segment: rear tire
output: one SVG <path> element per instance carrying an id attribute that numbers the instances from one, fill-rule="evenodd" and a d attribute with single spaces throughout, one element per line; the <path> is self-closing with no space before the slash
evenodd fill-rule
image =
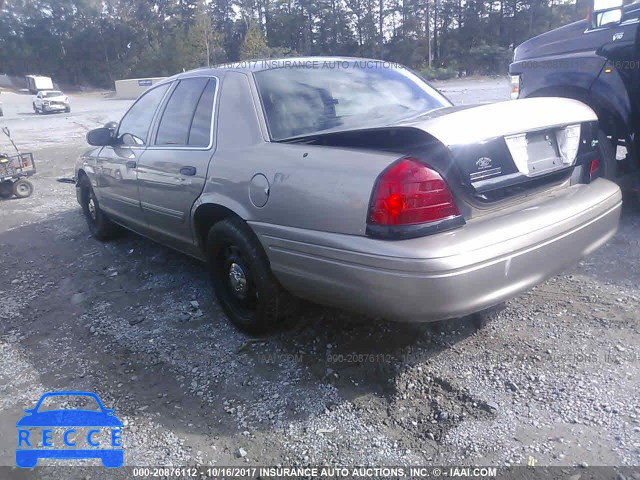
<path id="1" fill-rule="evenodd" d="M 82 209 L 90 231 L 95 238 L 101 241 L 106 241 L 116 237 L 120 230 L 118 226 L 110 220 L 106 214 L 100 208 L 99 203 L 92 186 L 87 176 L 83 175 L 79 181 L 79 185 L 81 190 L 80 195 Z"/>
<path id="2" fill-rule="evenodd" d="M 273 330 L 279 323 L 285 297 L 284 291 L 271 271 L 268 259 L 257 238 L 248 225 L 239 218 L 231 218 L 216 223 L 209 231 L 207 242 L 208 267 L 215 294 L 221 307 L 229 319 L 239 330 L 250 335 L 261 335 Z"/>
<path id="3" fill-rule="evenodd" d="M 33 184 L 29 181 L 25 179 L 21 179 L 13 183 L 12 190 L 13 194 L 18 198 L 26 198 L 32 195 L 34 189 Z"/>
<path id="4" fill-rule="evenodd" d="M 13 182 L 9 180 L 0 183 L 0 198 L 6 198 L 4 199 L 11 197 L 13 194 Z"/>

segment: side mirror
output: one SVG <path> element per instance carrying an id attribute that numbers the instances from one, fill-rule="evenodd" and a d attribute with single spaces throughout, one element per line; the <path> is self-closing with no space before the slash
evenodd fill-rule
<path id="1" fill-rule="evenodd" d="M 88 132 L 86 136 L 87 141 L 90 145 L 97 146 L 109 146 L 112 142 L 112 135 L 111 130 L 107 128 L 102 127 L 100 128 L 94 129 Z"/>
<path id="2" fill-rule="evenodd" d="M 595 27 L 603 27 L 616 25 L 620 23 L 622 19 L 622 9 L 616 9 L 600 12 L 596 12 L 594 18 Z"/>
<path id="3" fill-rule="evenodd" d="M 593 28 L 598 28 L 620 24 L 623 14 L 622 10 L 623 2 L 622 0 L 592 0 L 592 7 L 591 22 Z"/>
<path id="4" fill-rule="evenodd" d="M 620 8 L 624 5 L 622 0 L 593 0 L 593 11 L 595 12 L 616 9 Z"/>

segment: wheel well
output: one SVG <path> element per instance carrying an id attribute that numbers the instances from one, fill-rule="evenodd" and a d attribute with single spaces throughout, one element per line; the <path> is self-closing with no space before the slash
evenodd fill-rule
<path id="1" fill-rule="evenodd" d="M 88 176 L 84 170 L 80 169 L 79 169 L 77 173 L 77 176 L 76 181 L 78 181 L 82 178 L 84 177 L 88 177 Z"/>
<path id="2" fill-rule="evenodd" d="M 206 246 L 207 236 L 210 229 L 217 222 L 233 217 L 241 218 L 240 216 L 228 208 L 217 204 L 204 204 L 198 207 L 194 215 L 194 228 L 199 248 L 204 252 Z"/>
<path id="3" fill-rule="evenodd" d="M 621 116 L 606 103 L 606 99 L 595 97 L 587 90 L 578 88 L 558 87 L 553 87 L 532 92 L 528 97 L 557 96 L 574 99 L 584 103 L 593 109 L 597 116 L 601 130 L 608 136 L 612 137 L 615 144 L 619 144 L 619 140 L 623 139 L 626 147 L 628 155 L 625 161 L 629 167 L 635 169 L 640 165 L 640 155 L 638 155 L 638 140 L 631 137 L 629 130 Z"/>
<path id="4" fill-rule="evenodd" d="M 600 126 L 606 134 L 616 138 L 621 138 L 628 139 L 628 134 L 624 126 L 624 123 L 621 118 L 601 101 L 596 98 L 587 90 L 573 87 L 569 88 L 559 87 L 553 87 L 545 89 L 537 90 L 527 97 L 557 96 L 574 99 L 582 102 L 592 108 L 598 117 Z"/>

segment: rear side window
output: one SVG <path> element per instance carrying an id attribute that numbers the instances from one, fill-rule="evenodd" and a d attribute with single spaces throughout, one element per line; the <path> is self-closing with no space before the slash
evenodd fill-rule
<path id="1" fill-rule="evenodd" d="M 211 128 L 213 103 L 216 85 L 215 79 L 202 78 L 182 79 L 172 94 L 164 110 L 158 129 L 155 145 L 190 146 L 196 146 L 205 147 L 209 145 Z"/>
<path id="2" fill-rule="evenodd" d="M 154 115 L 162 99 L 170 84 L 165 84 L 149 90 L 139 98 L 122 119 L 119 126 L 118 134 L 125 144 L 141 145 L 145 143 L 151 124 Z"/>
<path id="3" fill-rule="evenodd" d="M 216 87 L 216 79 L 211 79 L 207 84 L 201 97 L 195 112 L 192 123 L 189 136 L 188 145 L 193 146 L 208 146 L 210 142 L 213 113 L 213 105 Z"/>

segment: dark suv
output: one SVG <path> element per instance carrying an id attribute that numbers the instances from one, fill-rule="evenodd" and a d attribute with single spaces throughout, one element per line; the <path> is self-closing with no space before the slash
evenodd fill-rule
<path id="1" fill-rule="evenodd" d="M 593 0 L 586 19 L 555 29 L 524 42 L 515 49 L 513 62 L 510 67 L 512 98 L 520 98 L 544 96 L 559 96 L 577 99 L 587 104 L 595 111 L 599 118 L 603 136 L 612 149 L 617 148 L 617 158 L 622 161 L 611 163 L 605 175 L 612 178 L 623 172 L 636 170 L 640 165 L 640 140 L 638 136 L 640 105 L 640 55 L 638 39 L 638 27 L 640 23 L 640 6 L 638 2 L 623 6 L 621 0 Z"/>

